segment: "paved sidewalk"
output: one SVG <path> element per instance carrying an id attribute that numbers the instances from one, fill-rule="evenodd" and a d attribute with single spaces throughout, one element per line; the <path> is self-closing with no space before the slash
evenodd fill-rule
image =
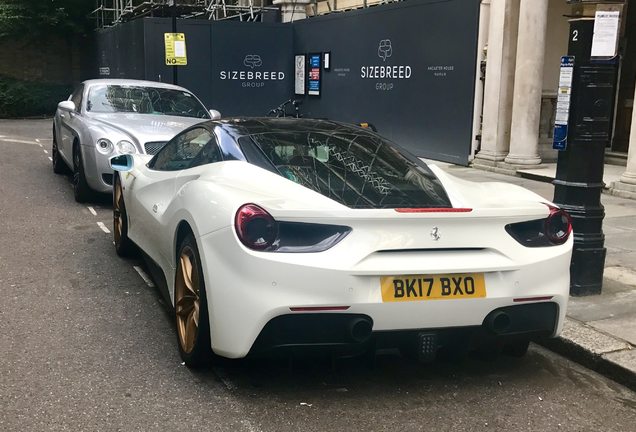
<path id="1" fill-rule="evenodd" d="M 518 174 L 522 177 L 542 181 L 550 181 L 555 178 L 557 165 L 556 163 L 542 163 L 540 167 L 536 168 L 517 170 Z M 607 192 L 615 181 L 619 181 L 621 176 L 626 170 L 626 166 L 610 165 L 606 164 L 604 169 L 603 180 L 605 184 L 605 192 Z"/>
<path id="2" fill-rule="evenodd" d="M 602 295 L 579 297 L 571 297 L 564 330 L 560 338 L 548 341 L 545 345 L 631 388 L 636 390 L 636 201 L 603 194 L 601 199 L 606 211 L 603 227 L 607 252 Z M 449 173 L 461 178 L 474 181 L 498 181 L 520 185 L 535 192 L 549 200 L 553 199 L 554 186 L 549 182 L 505 175 L 428 160 Z"/>

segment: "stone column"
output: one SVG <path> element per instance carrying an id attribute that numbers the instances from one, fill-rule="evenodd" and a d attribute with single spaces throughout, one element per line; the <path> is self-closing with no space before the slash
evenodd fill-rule
<path id="1" fill-rule="evenodd" d="M 521 0 L 514 86 L 511 131 L 510 151 L 504 162 L 513 165 L 537 165 L 542 162 L 538 152 L 539 136 L 539 127 L 543 81 L 543 74 L 548 8 L 548 0 Z"/>
<path id="2" fill-rule="evenodd" d="M 490 18 L 484 99 L 482 135 L 481 148 L 474 161 L 474 166 L 485 168 L 496 165 L 496 162 L 503 161 L 508 152 L 510 139 L 510 127 L 512 112 L 512 99 L 514 80 L 514 65 L 516 54 L 516 47 L 519 13 L 519 0 L 491 0 Z"/>
<path id="3" fill-rule="evenodd" d="M 613 183 L 611 191 L 613 195 L 622 196 L 620 197 L 636 199 L 636 106 L 632 113 L 627 163 L 626 170 L 621 176 L 619 181 Z M 635 92 L 634 98 L 636 101 L 636 90 Z"/>
<path id="4" fill-rule="evenodd" d="M 275 5 L 280 5 L 281 11 L 281 22 L 291 22 L 306 18 L 307 16 L 306 9 L 310 2 L 310 0 L 274 0 L 273 3 Z"/>
<path id="5" fill-rule="evenodd" d="M 485 49 L 488 43 L 488 34 L 490 15 L 490 6 L 491 0 L 481 0 L 479 18 L 479 28 L 477 50 L 476 72 L 475 81 L 475 91 L 473 117 L 473 128 L 471 154 L 471 159 L 480 144 L 477 138 L 481 131 L 481 120 L 483 104 L 483 99 L 484 87 L 481 81 L 481 63 L 485 58 Z"/>

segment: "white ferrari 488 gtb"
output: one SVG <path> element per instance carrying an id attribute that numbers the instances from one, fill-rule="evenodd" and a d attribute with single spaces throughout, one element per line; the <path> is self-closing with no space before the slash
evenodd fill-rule
<path id="1" fill-rule="evenodd" d="M 531 338 L 559 335 L 567 309 L 572 238 L 569 215 L 541 197 L 518 186 L 500 183 L 474 183 L 454 178 L 433 165 L 428 166 L 397 145 L 366 129 L 327 120 L 248 118 L 210 121 L 188 128 L 166 144 L 154 157 L 142 154 L 122 155 L 110 159 L 114 175 L 114 230 L 116 251 L 122 256 L 141 248 L 174 309 L 179 351 L 188 366 L 197 366 L 216 355 L 231 358 L 282 350 L 318 349 L 352 353 L 394 346 L 428 360 L 441 348 L 467 350 L 488 347 L 523 355 Z"/>

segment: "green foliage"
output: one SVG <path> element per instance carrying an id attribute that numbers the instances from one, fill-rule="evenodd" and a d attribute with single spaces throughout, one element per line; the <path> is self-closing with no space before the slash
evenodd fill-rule
<path id="1" fill-rule="evenodd" d="M 53 115 L 59 102 L 67 99 L 73 88 L 69 85 L 47 84 L 24 81 L 14 79 L 0 76 L 0 118 L 27 117 L 38 116 Z"/>
<path id="2" fill-rule="evenodd" d="M 90 20 L 86 17 L 92 10 L 95 3 L 89 0 L 0 0 L 0 38 L 16 37 L 23 38 L 42 38 L 52 33 L 71 36 L 84 33 L 90 30 Z"/>

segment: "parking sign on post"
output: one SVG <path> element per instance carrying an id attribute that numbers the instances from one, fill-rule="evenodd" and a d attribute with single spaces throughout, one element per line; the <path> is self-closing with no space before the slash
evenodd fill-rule
<path id="1" fill-rule="evenodd" d="M 185 36 L 185 33 L 164 33 L 165 49 L 165 53 L 166 65 L 171 66 L 182 66 L 187 65 L 187 60 Z"/>

